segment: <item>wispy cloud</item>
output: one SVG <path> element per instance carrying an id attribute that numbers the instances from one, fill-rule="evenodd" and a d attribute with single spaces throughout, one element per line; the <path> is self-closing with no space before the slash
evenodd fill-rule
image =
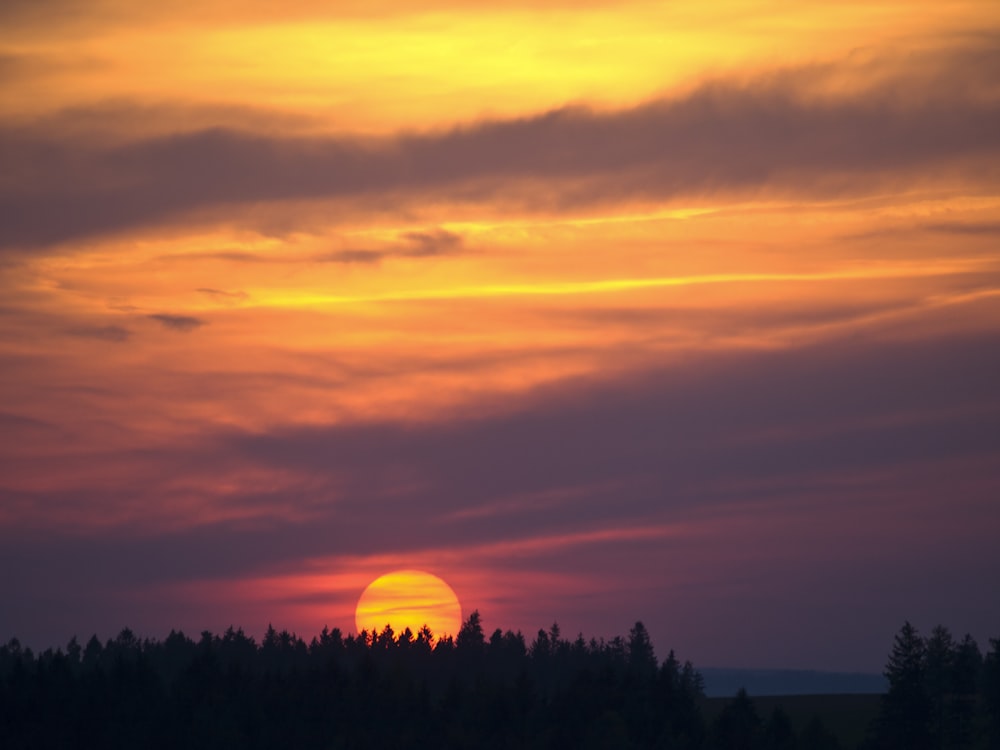
<path id="1" fill-rule="evenodd" d="M 249 299 L 249 295 L 245 292 L 241 290 L 233 291 L 228 291 L 211 288 L 202 287 L 194 290 L 207 296 L 216 301 L 231 305 L 239 304 Z"/>
<path id="2" fill-rule="evenodd" d="M 146 317 L 159 323 L 166 328 L 177 331 L 184 332 L 188 332 L 207 324 L 206 321 L 196 317 L 184 315 L 162 314 L 151 314 Z"/>
<path id="3" fill-rule="evenodd" d="M 74 327 L 67 330 L 70 335 L 119 343 L 127 341 L 131 337 L 132 333 L 131 329 L 116 325 L 108 325 L 106 326 L 92 326 Z"/>
<path id="4" fill-rule="evenodd" d="M 450 254 L 460 249 L 462 245 L 462 237 L 458 234 L 441 229 L 431 231 L 417 232 L 406 232 L 401 237 L 408 243 L 409 247 L 401 251 L 401 254 L 411 257 L 426 257 Z"/>
<path id="5" fill-rule="evenodd" d="M 987 236 L 1000 235 L 1000 222 L 970 222 L 966 223 L 948 222 L 927 224 L 926 229 L 930 231 L 947 234 L 970 235 L 983 235 Z"/>
<path id="6" fill-rule="evenodd" d="M 353 248 L 338 250 L 316 256 L 311 259 L 326 262 L 352 264 L 377 264 L 388 258 L 398 257 L 405 258 L 428 258 L 454 254 L 462 249 L 463 239 L 461 235 L 438 228 L 433 230 L 406 232 L 400 235 L 399 240 L 380 249 L 359 249 Z"/>
<path id="7" fill-rule="evenodd" d="M 178 214 L 228 205 L 324 198 L 406 203 L 432 195 L 452 201 L 511 199 L 514 185 L 525 209 L 558 210 L 624 200 L 662 200 L 675 196 L 722 192 L 757 193 L 763 190 L 821 196 L 878 192 L 888 182 L 912 181 L 936 172 L 963 171 L 981 181 L 996 178 L 982 167 L 1000 153 L 1000 102 L 979 92 L 985 85 L 982 58 L 994 52 L 940 59 L 932 77 L 899 73 L 887 83 L 851 95 L 808 98 L 807 91 L 817 76 L 826 81 L 829 71 L 772 76 L 752 85 L 711 84 L 682 97 L 655 101 L 625 111 L 599 112 L 576 106 L 525 118 L 485 122 L 440 133 L 374 140 L 345 137 L 286 137 L 215 128 L 105 147 L 85 140 L 44 140 L 29 131 L 8 128 L 0 136 L 10 157 L 7 170 L 20 178 L 0 187 L 0 245 L 33 246 L 165 221 Z M 438 253 L 452 241 L 441 235 L 409 237 L 411 254 Z M 967 81 L 963 88 L 949 85 L 954 78 Z"/>

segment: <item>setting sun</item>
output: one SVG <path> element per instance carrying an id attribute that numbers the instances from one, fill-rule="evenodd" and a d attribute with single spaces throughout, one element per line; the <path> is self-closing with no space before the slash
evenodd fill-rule
<path id="1" fill-rule="evenodd" d="M 428 626 L 436 638 L 448 635 L 456 635 L 461 625 L 462 617 L 460 602 L 451 587 L 437 576 L 418 570 L 402 570 L 383 575 L 368 585 L 358 600 L 355 617 L 358 631 L 379 632 L 388 624 L 398 634 L 409 628 L 414 634 L 424 625 Z"/>

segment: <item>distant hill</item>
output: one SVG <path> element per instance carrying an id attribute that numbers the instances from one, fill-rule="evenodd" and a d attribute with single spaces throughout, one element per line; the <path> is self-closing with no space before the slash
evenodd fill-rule
<path id="1" fill-rule="evenodd" d="M 752 696 L 787 695 L 874 694 L 886 692 L 888 685 L 882 674 L 825 672 L 808 670 L 774 670 L 752 669 L 699 668 L 705 682 L 705 692 L 708 697 L 722 697 L 733 696 L 742 687 Z"/>

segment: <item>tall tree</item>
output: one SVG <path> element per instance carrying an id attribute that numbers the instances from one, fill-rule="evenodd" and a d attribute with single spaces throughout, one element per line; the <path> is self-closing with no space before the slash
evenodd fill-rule
<path id="1" fill-rule="evenodd" d="M 630 671 L 646 680 L 651 681 L 657 670 L 657 662 L 652 643 L 647 630 L 641 621 L 637 621 L 629 632 L 628 645 L 628 660 Z"/>
<path id="2" fill-rule="evenodd" d="M 741 688 L 735 697 L 722 710 L 714 725 L 715 745 L 720 750 L 758 750 L 762 746 L 763 729 L 761 720 L 745 689 Z"/>
<path id="3" fill-rule="evenodd" d="M 949 630 L 941 625 L 937 625 L 932 631 L 925 645 L 924 668 L 923 678 L 927 697 L 928 717 L 928 742 L 931 747 L 942 747 L 950 714 L 955 643 Z"/>
<path id="4" fill-rule="evenodd" d="M 960 643 L 955 646 L 952 659 L 951 692 L 944 742 L 945 746 L 951 750 L 965 750 L 972 747 L 975 740 L 977 704 L 983 661 L 978 645 L 971 635 L 966 634 Z"/>
<path id="5" fill-rule="evenodd" d="M 987 654 L 984 661 L 983 698 L 983 707 L 987 724 L 988 748 L 1000 748 L 1000 639 L 990 639 L 991 650 Z"/>
<path id="6" fill-rule="evenodd" d="M 916 628 L 907 621 L 895 637 L 893 647 L 884 673 L 889 683 L 889 689 L 882 701 L 878 732 L 881 746 L 887 750 L 906 748 L 910 750 L 931 750 L 934 746 L 931 740 L 930 705 L 925 684 L 926 646 Z"/>
<path id="7" fill-rule="evenodd" d="M 798 740 L 798 746 L 810 750 L 839 750 L 840 746 L 836 736 L 827 728 L 819 716 L 814 716 L 803 729 Z M 904 750 L 904 746 L 900 746 L 897 750 Z"/>
<path id="8" fill-rule="evenodd" d="M 795 733 L 788 715 L 780 706 L 776 706 L 764 728 L 764 738 L 763 747 L 767 750 L 796 750 L 797 746 Z M 816 750 L 810 746 L 809 750 Z"/>
<path id="9" fill-rule="evenodd" d="M 474 610 L 460 628 L 456 641 L 456 645 L 458 649 L 467 653 L 473 652 L 478 653 L 482 651 L 485 645 L 485 637 L 484 630 L 481 623 L 481 617 L 478 610 Z"/>

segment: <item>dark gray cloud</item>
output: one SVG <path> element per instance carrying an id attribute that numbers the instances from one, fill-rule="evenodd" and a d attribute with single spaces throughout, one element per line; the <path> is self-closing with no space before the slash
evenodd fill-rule
<path id="1" fill-rule="evenodd" d="M 415 232 L 408 232 L 403 235 L 403 239 L 408 243 L 409 247 L 401 250 L 401 254 L 412 257 L 427 257 L 451 254 L 459 250 L 462 245 L 462 236 L 442 229 L 436 229 L 431 231 Z"/>
<path id="2" fill-rule="evenodd" d="M 206 321 L 192 316 L 165 314 L 149 314 L 148 318 L 157 322 L 169 329 L 178 331 L 187 332 L 193 330 L 206 324 Z"/>
<path id="3" fill-rule="evenodd" d="M 314 261 L 351 264 L 376 264 L 393 257 L 427 258 L 453 254 L 461 249 L 463 241 L 462 236 L 443 229 L 437 228 L 429 231 L 407 232 L 400 236 L 401 242 L 381 249 L 343 249 L 315 256 L 309 259 Z"/>
<path id="4" fill-rule="evenodd" d="M 901 239 L 910 240 L 921 235 L 944 235 L 959 236 L 963 238 L 963 252 L 971 253 L 976 251 L 976 240 L 980 239 L 989 240 L 1000 233 L 1000 223 L 985 221 L 973 221 L 965 222 L 945 221 L 928 223 L 910 222 L 884 225 L 874 229 L 841 235 L 838 239 L 849 241 L 878 241 L 883 242 L 888 239 Z"/>
<path id="5" fill-rule="evenodd" d="M 37 342 L 41 339 L 48 339 L 53 336 L 68 336 L 117 343 L 125 342 L 134 334 L 130 328 L 109 320 L 121 321 L 122 316 L 104 317 L 83 316 L 82 320 L 72 320 L 64 314 L 37 308 L 22 302 L 22 306 L 13 305 L 6 307 L 0 307 L 0 317 L 6 318 L 7 328 L 4 334 L 8 341 L 20 340 Z"/>
<path id="6" fill-rule="evenodd" d="M 943 222 L 925 225 L 925 228 L 929 231 L 937 232 L 947 234 L 970 235 L 1000 235 L 1000 222 L 972 222 L 966 223 Z"/>
<path id="7" fill-rule="evenodd" d="M 242 263 L 263 263 L 272 262 L 276 259 L 263 254 L 240 251 L 217 251 L 212 252 L 178 253 L 158 256 L 158 260 L 218 260 Z"/>
<path id="8" fill-rule="evenodd" d="M 710 498 L 696 487 L 714 476 L 752 480 L 838 472 L 854 474 L 883 466 L 965 455 L 968 450 L 1000 450 L 1000 429 L 994 421 L 1000 401 L 994 382 L 1000 371 L 1000 356 L 986 340 L 970 339 L 929 345 L 843 345 L 806 353 L 724 357 L 685 371 L 658 372 L 605 386 L 567 383 L 540 391 L 511 414 L 459 423 L 410 427 L 379 425 L 324 428 L 235 438 L 234 448 L 251 463 L 352 477 L 344 501 L 350 508 L 348 523 L 368 524 L 385 511 L 378 501 L 381 490 L 389 492 L 394 469 L 405 483 L 432 487 L 436 499 L 424 498 L 420 514 L 447 513 L 512 495 L 578 485 L 601 487 L 630 478 L 652 477 L 665 494 L 620 500 L 612 512 L 640 512 L 702 504 Z M 537 516 L 514 518 L 511 534 L 539 528 Z M 612 511 L 604 505 L 587 510 L 575 506 L 574 520 Z M 494 535 L 502 530 L 490 519 L 481 532 Z"/>
<path id="9" fill-rule="evenodd" d="M 132 336 L 132 331 L 124 327 L 116 325 L 107 325 L 105 326 L 87 326 L 70 328 L 67 332 L 71 335 L 85 338 L 89 338 L 118 343 L 127 341 Z"/>
<path id="10" fill-rule="evenodd" d="M 7 412 L 0 412 L 0 425 L 10 429 L 21 428 L 31 428 L 48 429 L 54 427 L 49 423 L 41 420 L 26 416 Z"/>
<path id="11" fill-rule="evenodd" d="M 808 77 L 828 75 L 811 71 L 776 75 L 751 86 L 709 84 L 682 98 L 656 101 L 628 110 L 608 113 L 577 107 L 514 120 L 486 122 L 435 134 L 406 135 L 380 140 L 339 137 L 285 137 L 218 128 L 104 147 L 84 139 L 42 137 L 28 127 L 0 130 L 0 152 L 9 178 L 0 187 L 0 246 L 33 246 L 163 221 L 182 213 L 251 203 L 309 198 L 340 198 L 373 202 L 423 200 L 432 195 L 453 200 L 501 199 L 554 210 L 600 202 L 718 192 L 777 191 L 822 195 L 878 191 L 888 182 L 910 181 L 938 171 L 962 170 L 976 179 L 995 180 L 1000 140 L 1000 101 L 977 94 L 984 75 L 981 56 L 1000 64 L 996 49 L 949 60 L 950 68 L 926 78 L 900 79 L 849 98 L 807 97 Z M 415 251 L 439 252 L 446 237 L 413 238 Z"/>

